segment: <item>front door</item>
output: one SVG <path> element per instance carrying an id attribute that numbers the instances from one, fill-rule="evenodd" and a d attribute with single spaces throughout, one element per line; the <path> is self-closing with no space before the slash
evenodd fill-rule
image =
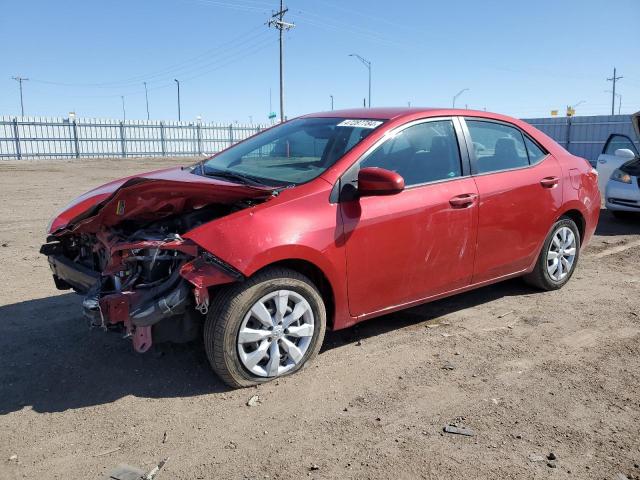
<path id="1" fill-rule="evenodd" d="M 453 119 L 439 119 L 416 122 L 400 128 L 398 132 L 364 156 L 356 167 L 380 167 L 398 172 L 405 180 L 405 190 L 395 195 L 363 197 L 341 202 L 340 209 L 343 223 L 347 262 L 348 293 L 350 312 L 354 317 L 376 312 L 468 285 L 472 277 L 477 215 L 477 190 L 473 179 L 466 175 L 469 166 L 463 164 Z"/>

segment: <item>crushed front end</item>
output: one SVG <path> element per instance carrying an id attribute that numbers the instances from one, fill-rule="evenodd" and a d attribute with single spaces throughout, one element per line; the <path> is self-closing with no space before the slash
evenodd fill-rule
<path id="1" fill-rule="evenodd" d="M 182 235 L 215 220 L 271 198 L 271 190 L 222 182 L 194 175 L 187 169 L 176 168 L 112 183 L 87 193 L 55 218 L 41 253 L 47 256 L 56 287 L 63 290 L 72 289 L 84 296 L 83 313 L 92 326 L 124 331 L 138 352 L 145 352 L 155 343 L 169 341 L 178 343 L 191 341 L 199 336 L 209 305 L 209 292 L 212 287 L 242 280 L 244 275 Z"/>
<path id="2" fill-rule="evenodd" d="M 209 288 L 214 285 L 233 282 L 243 278 L 240 274 L 192 242 L 181 238 L 181 234 L 209 219 L 224 214 L 218 208 L 207 208 L 151 223 L 143 228 L 125 225 L 115 228 L 103 229 L 96 233 L 81 233 L 65 232 L 49 236 L 48 241 L 41 249 L 41 253 L 47 255 L 56 287 L 60 289 L 73 289 L 84 296 L 83 313 L 92 326 L 122 330 L 132 339 L 134 348 L 141 353 L 147 351 L 154 341 L 188 342 L 197 338 L 209 305 Z"/>

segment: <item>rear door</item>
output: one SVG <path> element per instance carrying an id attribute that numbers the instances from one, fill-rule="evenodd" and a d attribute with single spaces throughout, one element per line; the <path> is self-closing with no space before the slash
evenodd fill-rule
<path id="1" fill-rule="evenodd" d="M 344 227 L 344 239 L 346 251 L 349 307 L 352 316 L 360 316 L 380 311 L 468 285 L 472 277 L 477 214 L 477 189 L 470 175 L 466 151 L 461 152 L 457 138 L 463 136 L 457 119 L 441 118 L 417 121 L 400 127 L 369 152 L 343 176 L 342 183 L 349 187 L 357 176 L 358 169 L 366 167 L 379 167 L 398 172 L 405 180 L 406 189 L 394 195 L 344 198 L 340 199 L 340 212 Z"/>
<path id="2" fill-rule="evenodd" d="M 511 124 L 485 119 L 467 118 L 464 124 L 470 150 L 472 173 L 478 189 L 479 199 L 479 215 L 476 257 L 473 278 L 474 283 L 498 278 L 524 270 L 533 262 L 540 246 L 558 215 L 562 203 L 561 168 L 556 159 L 518 128 Z"/>

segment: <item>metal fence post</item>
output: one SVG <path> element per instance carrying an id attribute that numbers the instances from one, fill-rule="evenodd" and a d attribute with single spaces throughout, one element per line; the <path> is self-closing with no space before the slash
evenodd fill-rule
<path id="1" fill-rule="evenodd" d="M 166 156 L 165 136 L 164 122 L 160 121 L 160 130 L 161 148 L 162 156 Z"/>
<path id="2" fill-rule="evenodd" d="M 21 154 L 20 143 L 19 133 L 18 126 L 17 118 L 14 118 L 13 123 L 13 128 L 15 140 L 16 155 L 18 160 L 21 160 L 22 156 Z"/>
<path id="3" fill-rule="evenodd" d="M 199 123 L 195 126 L 197 127 L 197 132 L 196 130 L 197 136 L 197 154 L 200 155 L 203 153 L 202 143 L 201 126 Z"/>
<path id="4" fill-rule="evenodd" d="M 78 158 L 80 157 L 79 141 L 78 137 L 77 124 L 76 120 L 73 120 L 72 126 L 73 136 L 75 151 L 75 157 Z"/>
<path id="5" fill-rule="evenodd" d="M 232 146 L 234 141 L 233 128 L 233 124 L 230 124 L 229 127 L 229 146 Z"/>
<path id="6" fill-rule="evenodd" d="M 127 154 L 126 153 L 126 144 L 124 126 L 124 124 L 121 120 L 119 123 L 120 130 L 121 148 L 122 157 L 125 158 Z"/>

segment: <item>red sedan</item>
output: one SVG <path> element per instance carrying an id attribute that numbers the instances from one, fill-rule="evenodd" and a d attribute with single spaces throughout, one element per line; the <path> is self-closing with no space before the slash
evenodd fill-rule
<path id="1" fill-rule="evenodd" d="M 439 109 L 360 109 L 307 115 L 268 129 L 195 165 L 162 170 L 114 181 L 84 194 L 53 219 L 42 253 L 47 254 L 57 288 L 73 289 L 84 295 L 83 312 L 93 325 L 126 331 L 137 351 L 147 351 L 153 342 L 194 340 L 204 333 L 205 348 L 214 371 L 228 384 L 237 387 L 261 383 L 299 370 L 319 352 L 326 329 L 338 330 L 364 320 L 520 275 L 533 286 L 547 290 L 562 288 L 574 272 L 581 250 L 594 233 L 600 209 L 597 175 L 586 160 L 573 156 L 532 126 L 510 117 L 478 111 Z"/>

